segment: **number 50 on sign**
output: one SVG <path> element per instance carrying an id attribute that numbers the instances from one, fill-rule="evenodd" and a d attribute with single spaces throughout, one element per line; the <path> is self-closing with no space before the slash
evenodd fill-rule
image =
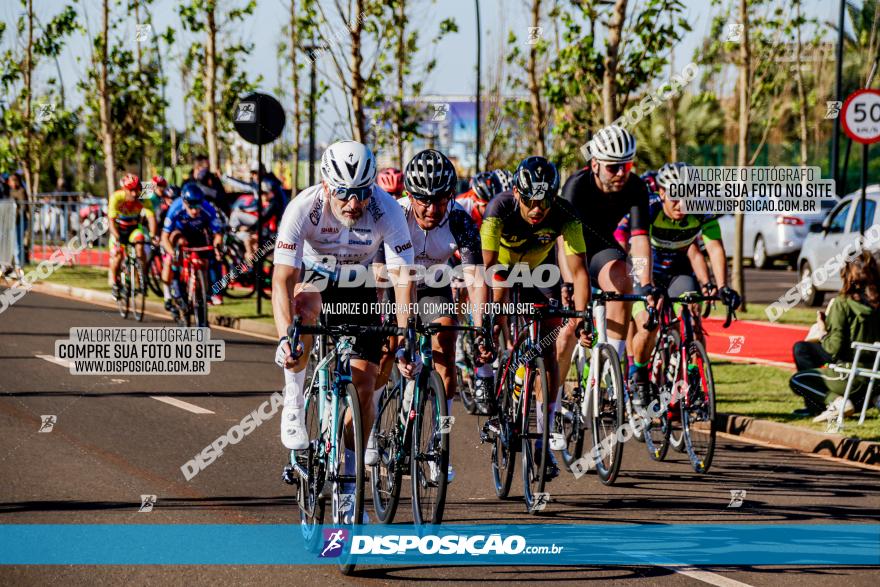
<path id="1" fill-rule="evenodd" d="M 871 144 L 880 141 L 880 90 L 870 89 L 862 89 L 851 94 L 844 103 L 842 124 L 845 132 L 852 140 L 864 144 Z"/>

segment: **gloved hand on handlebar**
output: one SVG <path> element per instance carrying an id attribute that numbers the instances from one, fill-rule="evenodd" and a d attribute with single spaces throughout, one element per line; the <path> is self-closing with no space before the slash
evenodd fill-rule
<path id="1" fill-rule="evenodd" d="M 649 284 L 641 285 L 634 287 L 634 293 L 638 295 L 645 296 L 648 298 L 649 305 L 656 307 L 659 305 L 660 301 L 664 294 L 663 288 L 658 287 L 652 283 Z"/>
<path id="2" fill-rule="evenodd" d="M 702 285 L 702 291 L 704 295 L 709 296 L 717 295 L 717 291 L 718 289 L 716 284 L 712 282 L 708 282 Z"/>
<path id="3" fill-rule="evenodd" d="M 719 291 L 719 296 L 723 304 L 724 304 L 732 309 L 738 308 L 742 300 L 740 294 L 735 290 L 727 286 L 723 286 Z"/>
<path id="4" fill-rule="evenodd" d="M 402 346 L 397 349 L 396 356 L 399 371 L 402 376 L 408 379 L 414 379 L 419 373 L 423 365 L 420 353 L 415 353 L 415 361 L 410 361 L 407 356 L 406 349 Z"/>

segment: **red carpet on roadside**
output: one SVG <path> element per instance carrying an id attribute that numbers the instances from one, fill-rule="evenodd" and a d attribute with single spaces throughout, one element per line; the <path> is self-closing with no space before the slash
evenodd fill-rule
<path id="1" fill-rule="evenodd" d="M 728 329 L 723 328 L 723 319 L 710 318 L 702 321 L 707 334 L 706 340 L 709 353 L 723 355 L 734 360 L 742 360 L 757 359 L 757 362 L 767 362 L 785 363 L 794 367 L 792 349 L 794 343 L 803 340 L 807 335 L 809 328 L 804 326 L 782 325 L 749 321 L 734 321 Z"/>

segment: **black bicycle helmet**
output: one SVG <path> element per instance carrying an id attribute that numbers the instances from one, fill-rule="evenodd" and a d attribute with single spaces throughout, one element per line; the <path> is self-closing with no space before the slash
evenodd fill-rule
<path id="1" fill-rule="evenodd" d="M 521 198 L 528 200 L 537 200 L 556 197 L 560 186 L 560 177 L 555 165 L 542 156 L 532 156 L 523 160 L 519 165 L 514 175 L 514 185 Z"/>
<path id="2" fill-rule="evenodd" d="M 471 181 L 470 186 L 476 195 L 481 201 L 486 202 L 490 201 L 494 196 L 503 191 L 502 186 L 496 175 L 492 172 L 481 172 L 474 175 Z"/>
<path id="3" fill-rule="evenodd" d="M 437 150 L 427 149 L 416 154 L 406 166 L 404 173 L 404 186 L 408 194 L 415 199 L 431 200 L 445 198 L 454 194 L 457 182 L 457 174 L 453 163 L 443 154 Z"/>

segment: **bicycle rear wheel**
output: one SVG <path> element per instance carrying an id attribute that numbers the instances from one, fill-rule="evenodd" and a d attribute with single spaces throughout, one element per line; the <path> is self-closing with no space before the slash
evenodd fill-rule
<path id="1" fill-rule="evenodd" d="M 140 259 L 136 259 L 130 266 L 131 285 L 130 294 L 132 307 L 135 319 L 140 322 L 143 321 L 147 288 L 143 263 Z"/>
<path id="2" fill-rule="evenodd" d="M 449 462 L 449 434 L 443 426 L 447 414 L 445 388 L 438 374 L 432 370 L 429 376 L 422 378 L 420 400 L 413 423 L 411 457 L 411 467 L 413 518 L 415 524 L 440 524 L 442 521 L 448 482 L 447 473 Z"/>
<path id="3" fill-rule="evenodd" d="M 379 409 L 374 426 L 379 456 L 379 462 L 371 467 L 371 483 L 373 506 L 378 519 L 384 523 L 392 523 L 399 503 L 404 461 L 401 425 L 399 421 L 401 406 L 401 388 L 399 381 L 389 381 L 379 399 Z"/>
<path id="4" fill-rule="evenodd" d="M 623 435 L 618 439 L 618 432 L 623 431 L 624 415 L 624 392 L 619 359 L 615 350 L 609 344 L 601 344 L 593 350 L 598 353 L 595 371 L 596 379 L 591 382 L 589 407 L 591 416 L 593 450 L 597 451 L 595 461 L 598 476 L 603 484 L 610 485 L 615 481 L 620 469 L 623 451 Z M 591 372 L 591 379 L 595 376 Z"/>
<path id="5" fill-rule="evenodd" d="M 513 360 L 514 355 L 509 353 L 501 358 L 500 364 L 504 366 L 497 388 L 496 403 L 498 407 L 497 429 L 494 433 L 494 443 L 491 456 L 493 480 L 496 494 L 500 499 L 508 496 L 515 468 L 515 454 L 513 425 L 516 416 L 513 414 L 512 395 L 516 366 Z"/>
<path id="6" fill-rule="evenodd" d="M 697 473 L 705 473 L 709 470 L 713 458 L 716 435 L 715 416 L 715 390 L 710 361 L 702 344 L 695 340 L 688 348 L 686 366 L 682 369 L 687 375 L 686 396 L 680 400 L 682 424 L 686 448 L 693 468 Z"/>
<path id="7" fill-rule="evenodd" d="M 362 524 L 364 512 L 364 498 L 363 427 L 357 393 L 353 385 L 349 383 L 345 387 L 344 395 L 340 397 L 338 418 L 334 438 L 337 469 L 333 472 L 332 497 L 333 523 L 338 526 L 350 526 Z M 351 574 L 355 566 L 355 556 L 343 553 L 338 560 L 342 574 Z M 345 443 L 346 429 L 345 421 L 351 419 L 351 434 L 354 446 L 347 452 Z M 354 461 L 347 463 L 347 458 Z"/>
<path id="8" fill-rule="evenodd" d="M 549 392 L 549 381 L 543 360 L 540 356 L 534 360 L 534 368 L 530 369 L 530 380 L 527 384 L 529 404 L 524 411 L 524 416 L 522 424 L 522 470 L 526 508 L 529 513 L 535 514 L 543 508 L 539 508 L 539 504 L 547 504 L 548 498 L 544 491 L 546 481 L 545 477 L 546 463 L 549 456 L 549 434 L 550 424 L 547 420 L 548 416 L 548 401 L 542 401 L 542 408 L 539 413 L 537 407 L 536 384 L 540 384 L 545 398 Z M 539 433 L 537 429 L 538 418 L 542 418 L 544 422 L 543 431 Z M 533 445 L 532 440 L 541 441 L 541 446 L 539 450 Z"/>

